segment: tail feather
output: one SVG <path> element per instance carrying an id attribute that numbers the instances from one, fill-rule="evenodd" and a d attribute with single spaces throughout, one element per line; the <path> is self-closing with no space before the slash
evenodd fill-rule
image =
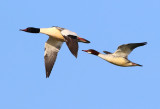
<path id="1" fill-rule="evenodd" d="M 78 42 L 89 43 L 91 42 L 83 38 L 78 37 Z"/>
<path id="2" fill-rule="evenodd" d="M 131 62 L 132 66 L 142 66 L 140 67 L 144 66 L 136 63 L 135 63 Z"/>
<path id="3" fill-rule="evenodd" d="M 137 64 L 137 66 L 143 67 L 142 66 L 144 65 Z"/>
<path id="4" fill-rule="evenodd" d="M 132 63 L 133 66 L 142 66 L 140 67 L 144 66 L 136 63 Z"/>

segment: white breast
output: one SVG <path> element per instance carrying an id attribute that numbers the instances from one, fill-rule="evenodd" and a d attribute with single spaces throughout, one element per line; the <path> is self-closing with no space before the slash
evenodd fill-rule
<path id="1" fill-rule="evenodd" d="M 54 38 L 58 39 L 59 40 L 64 41 L 64 38 L 61 33 L 57 28 L 53 27 L 49 28 L 40 28 L 40 33 L 42 33 Z"/>

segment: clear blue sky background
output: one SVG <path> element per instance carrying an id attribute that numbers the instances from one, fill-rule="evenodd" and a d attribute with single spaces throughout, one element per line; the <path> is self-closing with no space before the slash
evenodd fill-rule
<path id="1" fill-rule="evenodd" d="M 1 52 L 0 73 L 0 109 L 160 109 L 160 60 L 159 56 L 160 52 L 159 46 L 160 38 L 160 0 L 154 0 L 90 0 L 24 0 L 3 0 L 0 4 L 0 29 L 1 33 L 0 48 Z M 60 51 L 55 65 L 49 79 L 45 79 L 44 54 L 44 44 L 48 37 L 48 36 L 41 34 L 31 34 L 19 31 L 19 29 L 23 29 L 27 27 L 49 27 L 53 26 L 58 26 L 66 28 L 75 32 L 80 36 L 92 41 L 90 44 L 79 43 L 79 52 L 76 60 L 64 43 Z M 113 65 L 95 56 L 83 52 L 80 50 L 93 48 L 101 52 L 105 50 L 112 52 L 116 50 L 118 45 L 127 43 L 144 42 L 145 40 L 149 43 L 145 46 L 135 49 L 129 57 L 132 61 L 143 65 L 143 67 L 132 67 L 124 68 Z"/>

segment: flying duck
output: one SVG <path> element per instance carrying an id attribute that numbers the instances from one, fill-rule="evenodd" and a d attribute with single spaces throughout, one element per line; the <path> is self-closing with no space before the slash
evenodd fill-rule
<path id="1" fill-rule="evenodd" d="M 102 54 L 97 51 L 93 49 L 85 50 L 81 50 L 90 54 L 92 54 L 98 56 L 103 59 L 113 64 L 124 67 L 135 66 L 142 66 L 142 65 L 134 63 L 129 60 L 128 61 L 128 56 L 132 51 L 134 49 L 137 47 L 146 45 L 147 43 L 148 42 L 145 42 L 141 43 L 132 43 L 120 45 L 117 50 L 113 53 L 111 53 L 107 51 L 102 51 L 106 54 Z"/>
<path id="2" fill-rule="evenodd" d="M 89 43 L 90 43 L 89 41 L 83 38 L 79 37 L 76 33 L 64 28 L 59 27 L 55 26 L 54 27 L 48 28 L 39 28 L 29 27 L 25 29 L 21 29 L 19 30 L 31 33 L 41 33 L 45 34 L 49 36 L 49 38 L 45 44 L 45 51 L 44 56 L 45 64 L 46 74 L 46 78 L 48 78 L 49 77 L 54 64 L 56 60 L 57 55 L 63 43 L 63 42 L 67 42 L 66 43 L 71 53 L 76 57 L 77 57 L 78 49 L 78 42 Z"/>

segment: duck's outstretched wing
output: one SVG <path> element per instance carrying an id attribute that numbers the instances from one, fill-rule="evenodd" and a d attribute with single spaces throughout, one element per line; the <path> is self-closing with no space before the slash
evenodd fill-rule
<path id="1" fill-rule="evenodd" d="M 68 47 L 72 54 L 76 57 L 77 57 L 78 51 L 78 40 L 77 36 L 78 38 L 77 34 L 69 30 L 65 29 L 61 31 L 62 36 L 63 36 Z"/>
<path id="2" fill-rule="evenodd" d="M 49 38 L 45 44 L 45 51 L 44 55 L 45 63 L 46 74 L 46 78 L 48 78 L 49 77 L 52 70 L 54 64 L 56 60 L 57 55 L 61 47 L 63 42 L 59 41 L 58 40 L 51 37 L 49 37 Z"/>
<path id="3" fill-rule="evenodd" d="M 146 45 L 147 43 L 148 42 L 144 42 L 140 43 L 132 43 L 120 45 L 117 50 L 113 53 L 113 55 L 123 57 L 127 57 L 132 51 L 134 49 L 137 47 Z"/>

